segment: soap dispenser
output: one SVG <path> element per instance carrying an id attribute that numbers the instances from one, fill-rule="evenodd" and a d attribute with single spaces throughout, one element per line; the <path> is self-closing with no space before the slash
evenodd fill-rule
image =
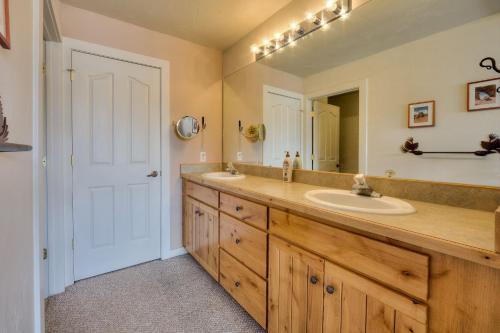
<path id="1" fill-rule="evenodd" d="M 292 182 L 293 164 L 292 160 L 288 151 L 286 151 L 286 156 L 283 163 L 283 181 L 288 183 Z"/>
<path id="2" fill-rule="evenodd" d="M 293 169 L 302 169 L 302 163 L 300 155 L 298 151 L 297 150 L 293 163 Z"/>

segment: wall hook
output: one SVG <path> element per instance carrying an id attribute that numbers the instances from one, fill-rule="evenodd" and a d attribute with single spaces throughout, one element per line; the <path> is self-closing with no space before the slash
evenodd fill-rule
<path id="1" fill-rule="evenodd" d="M 238 131 L 241 133 L 242 132 L 244 128 L 243 128 L 241 120 L 238 120 Z"/>
<path id="2" fill-rule="evenodd" d="M 482 59 L 480 63 L 480 66 L 487 69 L 488 70 L 493 70 L 498 73 L 500 73 L 500 69 L 497 68 L 495 59 L 491 57 L 487 57 L 483 59 Z"/>
<path id="3" fill-rule="evenodd" d="M 201 126 L 202 130 L 205 130 L 206 126 L 207 125 L 205 121 L 205 117 L 203 115 L 202 117 Z"/>

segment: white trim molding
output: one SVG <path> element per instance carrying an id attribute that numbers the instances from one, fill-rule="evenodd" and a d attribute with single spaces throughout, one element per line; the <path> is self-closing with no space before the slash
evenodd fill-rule
<path id="1" fill-rule="evenodd" d="M 72 51 L 77 51 L 161 69 L 161 172 L 162 176 L 161 195 L 161 259 L 167 259 L 185 253 L 184 249 L 170 250 L 170 169 L 169 165 L 170 141 L 170 134 L 168 130 L 170 126 L 170 101 L 169 90 L 170 66 L 168 61 L 69 38 L 63 38 L 62 47 L 53 49 L 54 54 L 49 53 L 49 72 L 48 79 L 52 82 L 47 85 L 52 88 L 48 94 L 54 98 L 54 109 L 49 108 L 48 123 L 50 136 L 48 140 L 49 144 L 49 152 L 52 156 L 49 166 L 49 177 L 48 181 L 51 188 L 49 196 L 49 246 L 54 254 L 59 253 L 57 257 L 53 255 L 49 269 L 50 283 L 50 295 L 63 291 L 65 287 L 74 283 L 73 237 L 72 176 L 71 160 L 72 154 L 71 82 L 68 70 L 72 68 L 71 57 Z M 57 100 L 57 93 L 62 96 L 62 100 Z"/>
<path id="2" fill-rule="evenodd" d="M 359 173 L 363 173 L 366 174 L 368 169 L 368 153 L 367 149 L 368 127 L 368 79 L 337 84 L 315 91 L 306 94 L 306 114 L 309 115 L 312 110 L 314 100 L 324 97 L 342 94 L 353 91 L 359 91 Z M 311 117 L 307 117 L 306 124 L 306 134 L 307 148 L 311 146 L 310 142 L 311 138 Z M 311 163 L 310 159 L 306 159 L 305 167 L 311 168 Z M 312 154 L 309 148 L 307 153 Z"/>
<path id="3" fill-rule="evenodd" d="M 40 218 L 43 212 L 40 208 L 44 187 L 44 179 L 41 172 L 42 158 L 40 155 L 40 147 L 43 143 L 41 139 L 45 124 L 43 122 L 43 109 L 42 105 L 43 99 L 43 77 L 42 73 L 43 63 L 43 6 L 40 0 L 32 0 L 33 29 L 32 54 L 32 118 L 32 174 L 33 176 L 32 197 L 33 245 L 33 299 L 34 303 L 33 314 L 33 327 L 35 333 L 43 332 L 45 327 L 44 322 L 44 302 L 41 284 L 44 279 L 41 274 L 43 262 L 40 235 L 43 235 L 41 228 L 45 228 Z"/>

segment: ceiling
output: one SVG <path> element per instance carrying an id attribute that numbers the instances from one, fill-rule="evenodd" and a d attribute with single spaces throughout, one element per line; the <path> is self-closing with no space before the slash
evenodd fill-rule
<path id="1" fill-rule="evenodd" d="M 317 31 L 298 41 L 295 47 L 290 47 L 283 49 L 260 61 L 264 64 L 303 77 L 371 55 L 393 47 L 419 39 L 466 23 L 487 16 L 500 12 L 500 0 L 376 0 L 372 0 L 362 6 L 355 9 L 346 20 L 338 20 L 332 23 L 326 31 Z"/>
<path id="2" fill-rule="evenodd" d="M 153 30 L 181 38 L 203 45 L 223 50 L 231 46 L 279 10 L 288 4 L 292 0 L 146 0 L 60 0 L 64 3 Z"/>

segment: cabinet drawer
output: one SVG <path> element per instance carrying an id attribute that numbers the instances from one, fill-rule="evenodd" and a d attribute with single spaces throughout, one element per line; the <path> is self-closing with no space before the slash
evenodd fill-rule
<path id="1" fill-rule="evenodd" d="M 425 301 L 428 297 L 429 260 L 428 256 L 417 253 L 336 228 L 271 208 L 270 215 L 270 233 L 280 237 L 316 253 L 338 264 L 376 280 L 388 286 Z"/>
<path id="2" fill-rule="evenodd" d="M 231 217 L 221 212 L 220 217 L 220 246 L 229 253 L 262 277 L 266 277 L 266 265 L 267 243 L 267 237 L 266 233 Z"/>
<path id="3" fill-rule="evenodd" d="M 221 192 L 220 197 L 220 210 L 224 212 L 250 224 L 260 229 L 265 230 L 267 229 L 267 207 L 262 205 L 258 204 L 230 195 Z"/>
<path id="4" fill-rule="evenodd" d="M 206 187 L 190 182 L 186 182 L 186 194 L 192 197 L 213 207 L 218 208 L 219 196 L 219 192 L 215 190 Z"/>
<path id="5" fill-rule="evenodd" d="M 266 281 L 251 271 L 223 250 L 220 250 L 220 283 L 229 294 L 264 328 L 266 327 Z"/>

